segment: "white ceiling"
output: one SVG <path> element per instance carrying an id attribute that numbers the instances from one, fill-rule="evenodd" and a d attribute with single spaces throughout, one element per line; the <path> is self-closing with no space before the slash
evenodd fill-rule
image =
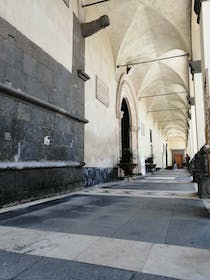
<path id="1" fill-rule="evenodd" d="M 191 35 L 190 31 L 191 17 L 191 0 L 112 0 L 96 6 L 100 14 L 108 14 L 111 24 L 107 31 L 109 35 L 113 50 L 116 65 L 122 65 L 174 56 L 190 53 L 191 49 Z M 188 61 L 189 57 L 181 56 L 176 58 L 157 62 L 133 65 L 128 74 L 134 83 L 137 95 L 136 102 L 146 102 L 148 111 L 175 109 L 167 111 L 150 112 L 154 117 L 159 126 L 163 131 L 166 138 L 175 137 L 180 137 L 186 139 L 188 102 L 186 98 L 189 87 L 188 82 Z M 157 97 L 143 98 L 139 101 L 139 97 L 146 96 L 173 93 L 176 92 L 183 92 L 179 94 L 165 95 L 161 97 Z M 95 2 L 88 0 L 83 0 L 84 3 Z M 165 120 L 170 120 L 170 122 L 165 122 Z"/>

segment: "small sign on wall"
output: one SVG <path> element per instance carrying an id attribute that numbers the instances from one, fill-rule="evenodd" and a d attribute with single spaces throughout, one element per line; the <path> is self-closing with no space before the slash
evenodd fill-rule
<path id="1" fill-rule="evenodd" d="M 96 98 L 107 107 L 109 107 L 109 89 L 108 87 L 103 80 L 96 75 Z"/>

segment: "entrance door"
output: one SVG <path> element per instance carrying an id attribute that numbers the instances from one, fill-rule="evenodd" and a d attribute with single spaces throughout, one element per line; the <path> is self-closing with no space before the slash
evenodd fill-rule
<path id="1" fill-rule="evenodd" d="M 180 169 L 183 168 L 183 154 L 177 154 L 179 153 L 175 154 L 174 155 L 174 161 L 176 161 L 177 167 L 178 168 Z"/>

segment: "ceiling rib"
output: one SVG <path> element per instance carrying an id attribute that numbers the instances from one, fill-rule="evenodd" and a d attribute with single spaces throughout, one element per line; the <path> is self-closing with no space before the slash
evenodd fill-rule
<path id="1" fill-rule="evenodd" d="M 162 96 L 175 95 L 182 94 L 186 93 L 185 94 L 189 92 L 187 91 L 183 91 L 179 92 L 174 92 L 162 94 L 157 94 L 145 96 L 139 97 L 138 101 L 139 99 L 139 101 L 144 98 L 160 97 Z"/>
<path id="2" fill-rule="evenodd" d="M 160 121 L 156 121 L 157 123 L 166 122 L 171 122 L 184 121 L 184 119 L 176 119 L 174 120 L 168 120 Z"/>
<path id="3" fill-rule="evenodd" d="M 151 110 L 147 111 L 147 113 L 154 112 L 169 111 L 178 110 L 189 110 L 186 108 L 170 108 L 166 109 L 154 110 Z"/>

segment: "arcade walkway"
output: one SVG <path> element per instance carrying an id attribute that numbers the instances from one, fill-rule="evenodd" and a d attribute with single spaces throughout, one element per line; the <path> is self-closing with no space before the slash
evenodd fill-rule
<path id="1" fill-rule="evenodd" d="M 177 170 L 159 172 L 149 176 L 134 179 L 127 182 L 111 183 L 59 198 L 55 200 L 44 200 L 38 204 L 32 203 L 25 207 L 14 208 L 13 211 L 2 213 L 0 217 L 0 280 L 12 279 L 23 280 L 150 280 L 170 280 L 174 279 L 193 280 L 207 280 L 210 276 L 210 217 L 205 203 L 197 197 L 195 186 L 186 172 Z"/>

